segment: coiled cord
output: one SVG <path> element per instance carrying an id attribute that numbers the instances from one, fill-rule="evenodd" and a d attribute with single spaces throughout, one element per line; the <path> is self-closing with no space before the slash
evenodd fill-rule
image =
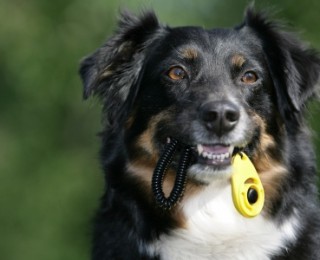
<path id="1" fill-rule="evenodd" d="M 181 157 L 180 157 L 174 185 L 169 197 L 165 197 L 163 190 L 163 185 L 164 177 L 168 168 L 172 161 L 178 145 L 178 141 L 174 139 L 171 139 L 170 143 L 167 144 L 163 153 L 160 157 L 158 162 L 155 168 L 152 180 L 152 188 L 156 203 L 160 207 L 166 210 L 169 210 L 176 205 L 178 201 L 182 196 L 185 188 L 186 180 L 186 172 L 190 164 L 191 156 L 192 152 L 190 147 L 187 146 L 183 147 L 183 151 Z"/>

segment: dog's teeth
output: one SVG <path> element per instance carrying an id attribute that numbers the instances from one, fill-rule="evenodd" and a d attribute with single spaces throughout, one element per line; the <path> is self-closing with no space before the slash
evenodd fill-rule
<path id="1" fill-rule="evenodd" d="M 223 160 L 224 160 L 230 157 L 230 154 L 229 153 L 225 153 L 224 155 L 223 153 Z"/>
<path id="2" fill-rule="evenodd" d="M 218 161 L 222 162 L 228 158 L 230 158 L 232 155 L 234 147 L 232 146 L 230 146 L 228 152 L 221 154 L 216 154 L 212 152 L 208 151 L 205 151 L 205 148 L 200 144 L 197 145 L 197 149 L 199 156 L 200 156 L 205 159 L 213 160 L 214 161 Z"/>
<path id="3" fill-rule="evenodd" d="M 234 150 L 234 146 L 230 145 L 229 150 L 229 156 L 232 156 Z"/>
<path id="4" fill-rule="evenodd" d="M 201 155 L 202 155 L 202 153 L 204 149 L 202 145 L 200 144 L 197 145 L 198 154 Z"/>

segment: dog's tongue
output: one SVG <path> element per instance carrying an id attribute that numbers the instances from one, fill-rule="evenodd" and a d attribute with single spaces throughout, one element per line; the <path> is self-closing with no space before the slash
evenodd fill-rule
<path id="1" fill-rule="evenodd" d="M 212 154 L 224 154 L 229 152 L 229 146 L 219 145 L 202 145 L 203 149 L 203 152 L 206 152 Z"/>

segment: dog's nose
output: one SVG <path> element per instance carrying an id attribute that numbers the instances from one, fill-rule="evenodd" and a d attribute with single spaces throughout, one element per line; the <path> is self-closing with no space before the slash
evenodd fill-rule
<path id="1" fill-rule="evenodd" d="M 229 101 L 213 101 L 215 102 L 210 102 L 203 104 L 200 108 L 200 116 L 206 128 L 210 131 L 214 132 L 220 136 L 230 131 L 235 127 L 239 120 L 240 116 L 240 112 L 238 106 L 233 103 Z"/>

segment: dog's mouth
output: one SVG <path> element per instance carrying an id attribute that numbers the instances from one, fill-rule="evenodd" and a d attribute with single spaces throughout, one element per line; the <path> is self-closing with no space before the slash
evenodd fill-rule
<path id="1" fill-rule="evenodd" d="M 231 164 L 232 157 L 234 150 L 235 150 L 233 145 L 217 144 L 199 144 L 196 146 L 197 158 L 196 162 L 203 165 L 212 166 L 216 168 L 224 167 L 232 165 Z"/>
<path id="2" fill-rule="evenodd" d="M 230 144 L 217 143 L 213 143 L 193 144 L 194 145 L 183 143 L 179 141 L 180 149 L 184 149 L 181 147 L 187 147 L 191 148 L 192 154 L 192 158 L 189 166 L 196 164 L 201 167 L 211 168 L 211 169 L 219 171 L 219 170 L 223 170 L 231 166 L 233 156 L 243 150 L 243 146 L 236 145 Z M 170 143 L 174 138 L 167 137 L 167 143 Z"/>

